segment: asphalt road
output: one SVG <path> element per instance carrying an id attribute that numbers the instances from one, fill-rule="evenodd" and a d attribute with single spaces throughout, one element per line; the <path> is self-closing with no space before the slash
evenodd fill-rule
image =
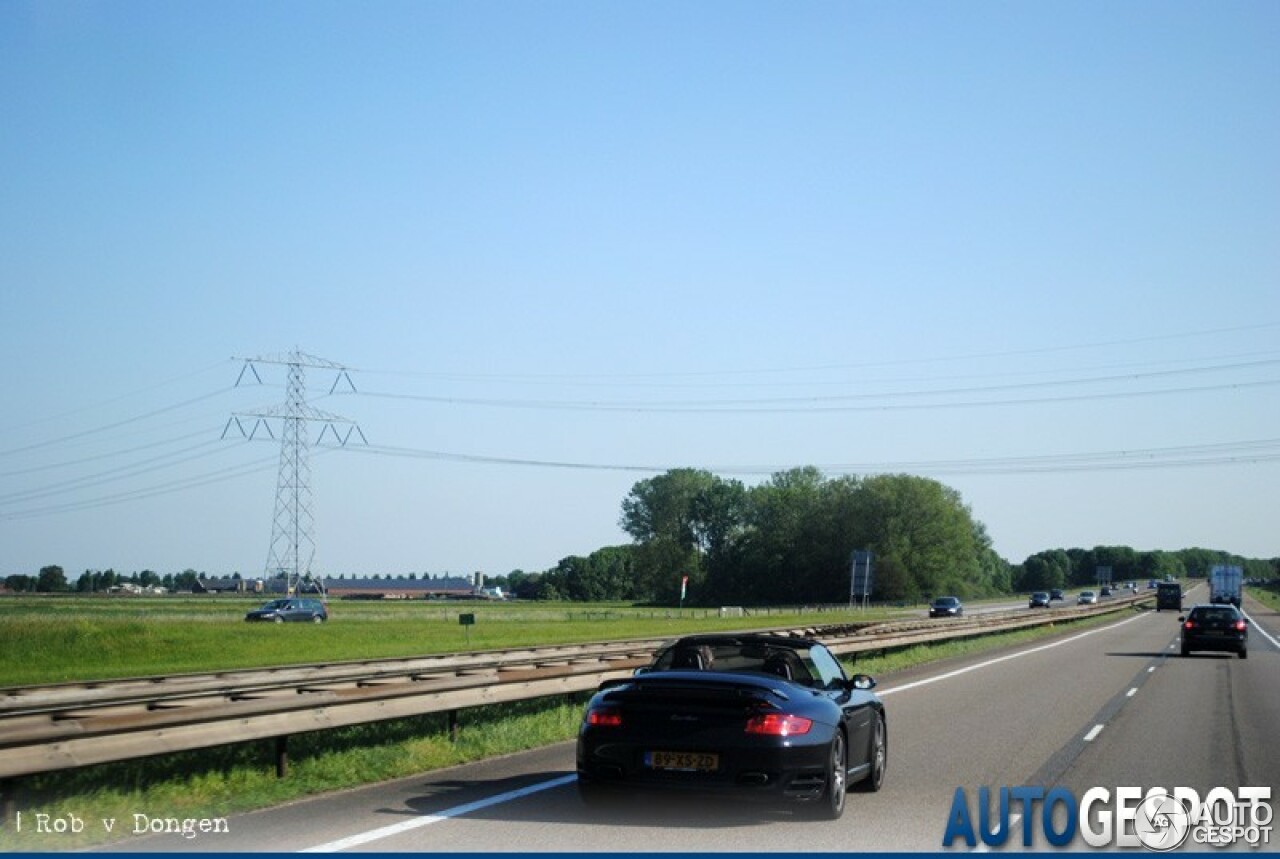
<path id="1" fill-rule="evenodd" d="M 1006 651 L 902 672 L 880 684 L 889 717 L 890 750 L 888 776 L 881 793 L 852 795 L 842 820 L 814 823 L 790 811 L 720 800 L 658 799 L 602 810 L 582 807 L 573 786 L 574 747 L 567 744 L 229 818 L 227 834 L 133 838 L 118 846 L 129 851 L 505 851 L 744 851 L 940 851 L 957 788 L 963 788 L 975 814 L 978 788 L 1062 785 L 1079 798 L 1092 787 L 1191 787 L 1202 797 L 1215 787 L 1280 786 L 1280 744 L 1274 740 L 1280 714 L 1280 615 L 1249 601 L 1245 607 L 1254 621 L 1248 660 L 1220 653 L 1178 657 L 1176 615 L 1135 610 L 1113 623 Z M 1021 823 L 1014 823 L 1014 839 L 1020 847 Z M 1277 850 L 1275 832 L 1266 851 Z"/>

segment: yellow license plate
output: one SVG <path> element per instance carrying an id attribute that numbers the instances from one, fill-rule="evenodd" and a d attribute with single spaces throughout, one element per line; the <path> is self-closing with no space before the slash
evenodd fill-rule
<path id="1" fill-rule="evenodd" d="M 645 758 L 646 765 L 653 769 L 704 772 L 718 769 L 718 755 L 711 753 L 684 752 L 653 751 L 646 753 Z"/>

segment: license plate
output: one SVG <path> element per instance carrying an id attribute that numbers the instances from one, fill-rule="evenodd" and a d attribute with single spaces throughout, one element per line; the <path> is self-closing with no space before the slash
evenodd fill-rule
<path id="1" fill-rule="evenodd" d="M 645 765 L 652 769 L 699 772 L 713 771 L 718 769 L 718 755 L 711 753 L 686 752 L 653 751 L 645 753 Z"/>

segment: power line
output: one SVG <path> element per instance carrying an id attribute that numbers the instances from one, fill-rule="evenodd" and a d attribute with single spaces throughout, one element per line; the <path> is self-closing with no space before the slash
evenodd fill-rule
<path id="1" fill-rule="evenodd" d="M 138 463 L 123 465 L 95 474 L 86 475 L 46 485 L 36 489 L 0 495 L 0 506 L 24 501 L 63 494 L 67 492 L 139 476 L 190 462 L 205 457 L 208 453 L 182 456 L 220 445 L 220 440 L 210 439 L 198 444 Z"/>
<path id="2" fill-rule="evenodd" d="M 1206 369 L 1195 371 L 1169 371 L 1149 374 L 962 388 L 777 398 L 688 401 L 604 401 L 457 397 L 372 391 L 360 392 L 359 397 L 426 402 L 444 405 L 473 406 L 526 410 L 686 414 L 816 413 L 833 412 L 909 411 L 1039 405 L 1076 402 L 1132 399 L 1268 387 L 1280 384 L 1280 378 L 1246 381 L 1229 381 L 1216 384 L 1121 391 L 1104 391 L 1056 396 L 991 399 L 972 399 L 948 402 L 904 403 L 891 400 L 934 398 L 1110 383 L 1210 371 Z M 1258 362 L 1250 367 L 1279 362 Z"/>
<path id="3" fill-rule="evenodd" d="M 243 465 L 182 479 L 178 479 L 151 487 L 127 491 L 78 502 L 73 502 L 0 514 L 0 519 L 17 520 L 70 512 L 78 512 L 171 494 L 218 483 L 267 470 L 275 461 L 275 457 L 268 457 Z"/>
<path id="4" fill-rule="evenodd" d="M 993 458 L 902 461 L 814 465 L 822 472 L 832 474 L 873 474 L 907 472 L 962 474 L 1006 474 L 1143 469 L 1280 461 L 1280 438 L 1173 447 Z M 770 475 L 789 470 L 798 465 L 724 465 L 595 463 L 495 456 L 389 446 L 371 445 L 346 450 L 371 455 L 479 464 L 534 467 L 573 470 L 660 473 L 679 467 L 694 467 L 725 475 Z"/>
<path id="5" fill-rule="evenodd" d="M 231 392 L 232 388 L 224 388 L 174 404 L 82 431 L 7 450 L 0 451 L 0 456 L 9 456 L 41 449 L 104 432 L 108 430 L 126 426 L 197 403 Z"/>
<path id="6" fill-rule="evenodd" d="M 642 380 L 723 376 L 787 374 L 807 372 L 947 364 L 963 361 L 1034 356 L 1192 339 L 1199 340 L 1223 335 L 1265 331 L 1280 328 L 1280 321 L 1206 329 L 1035 348 L 966 353 L 919 358 L 850 363 L 804 365 L 784 367 L 621 374 L 464 374 L 359 368 L 363 374 L 408 376 L 439 380 L 484 381 L 547 381 L 596 380 L 606 383 L 615 383 L 621 380 Z"/>
<path id="7" fill-rule="evenodd" d="M 201 368 L 122 394 L 60 413 L 47 416 L 0 430 L 7 433 L 70 417 L 84 412 L 100 410 L 109 405 L 180 382 L 193 378 L 225 365 L 228 358 L 205 367 Z"/>

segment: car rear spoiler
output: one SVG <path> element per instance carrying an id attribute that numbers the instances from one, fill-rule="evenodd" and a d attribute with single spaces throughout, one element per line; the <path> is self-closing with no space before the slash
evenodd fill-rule
<path id="1" fill-rule="evenodd" d="M 746 698 L 760 698 L 762 693 L 787 702 L 791 697 L 768 678 L 699 671 L 660 671 L 628 678 L 622 678 L 606 681 L 598 687 L 598 691 L 621 691 L 624 686 L 638 693 L 661 692 L 686 693 L 690 692 Z"/>

